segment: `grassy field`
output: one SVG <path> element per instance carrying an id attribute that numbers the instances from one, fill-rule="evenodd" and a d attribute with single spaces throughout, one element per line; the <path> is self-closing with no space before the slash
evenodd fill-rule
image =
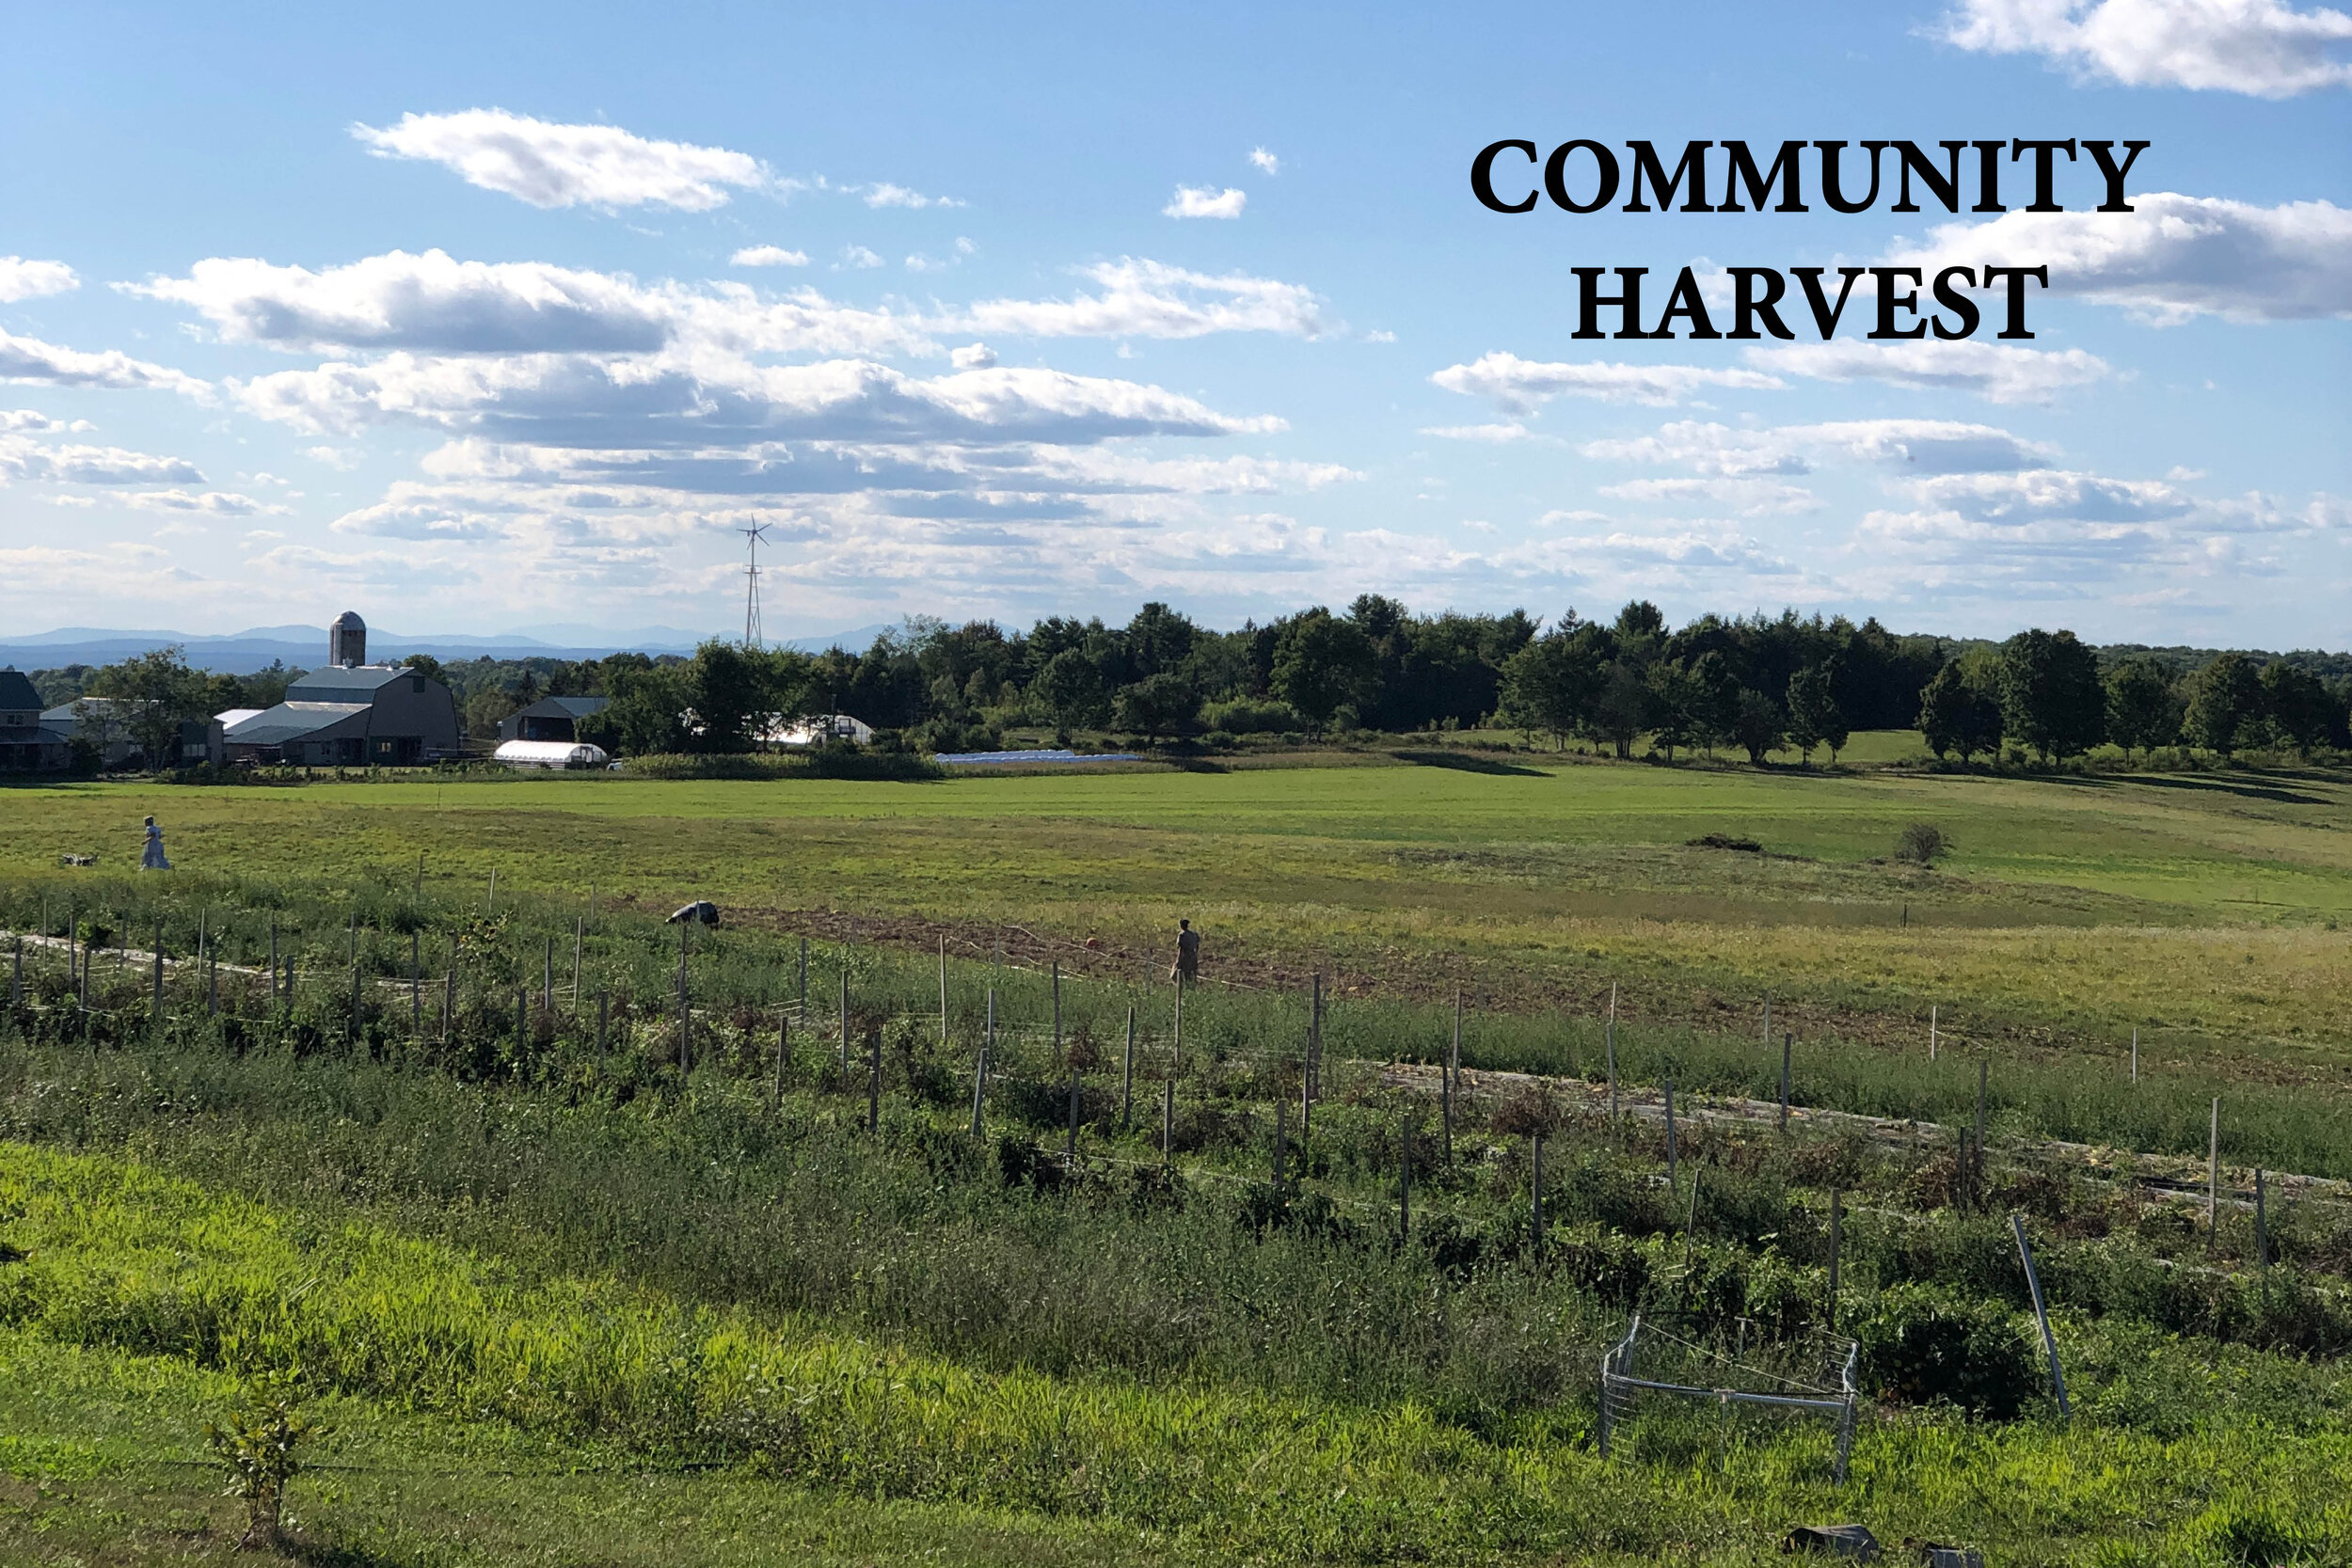
<path id="1" fill-rule="evenodd" d="M 1899 773 L 1832 775 L 1511 760 L 1455 753 L 1442 766 L 1404 764 L 954 780 L 940 784 L 658 783 L 604 778 L 204 789 L 111 784 L 12 789 L 0 873 L 46 871 L 64 851 L 130 853 L 139 816 L 158 813 L 180 865 L 199 871 L 342 883 L 414 875 L 448 897 L 487 885 L 650 908 L 707 895 L 740 915 L 797 921 L 814 910 L 919 918 L 972 930 L 1003 924 L 1162 963 L 1179 913 L 1209 931 L 1212 972 L 1293 980 L 1321 967 L 1353 989 L 1438 995 L 1465 981 L 1502 1006 L 1590 1009 L 1613 983 L 1629 1016 L 1713 1017 L 1758 1009 L 1768 992 L 1794 1023 L 1922 1043 L 1931 1006 L 1956 1030 L 2116 1053 L 2137 1027 L 2155 1053 L 2256 1063 L 2264 1073 L 2311 1074 L 2343 1065 L 2340 997 L 2351 991 L 2352 783 L 2338 775 L 2138 775 L 2041 781 Z M 1933 872 L 1887 861 L 1896 832 L 1915 820 L 1940 826 L 1955 848 Z M 1708 832 L 1752 838 L 1762 855 L 1690 847 Z"/>
<path id="2" fill-rule="evenodd" d="M 2321 772 L 2051 780 L 1661 768 L 1473 752 L 1303 758 L 1313 765 L 872 784 L 553 779 L 219 788 L 97 784 L 8 789 L 0 927 L 101 938 L 82 1013 L 60 949 L 27 948 L 24 1000 L 0 1020 L 0 1559 L 67 1563 L 230 1560 L 231 1513 L 196 1430 L 256 1375 L 296 1376 L 332 1428 L 297 1489 L 294 1560 L 360 1564 L 1012 1561 L 1761 1562 L 1797 1521 L 1860 1516 L 1882 1535 L 1973 1539 L 1999 1563 L 2280 1563 L 2346 1560 L 2352 1212 L 2326 1183 L 2273 1183 L 2258 1232 L 2251 1167 L 2352 1178 L 2342 1001 L 2352 990 L 2352 781 Z M 1848 1488 L 1830 1486 L 1820 1429 L 1649 1410 L 1614 1461 L 1596 1452 L 1592 1366 L 1637 1308 L 1715 1344 L 1800 1345 L 1832 1321 L 1861 1338 L 1873 1405 Z M 1657 1121 L 1611 1123 L 1607 1088 L 1771 1101 L 1780 1054 L 1758 1037 L 1765 997 L 1797 1046 L 1788 1132 L 1765 1117 L 1683 1123 L 1677 1178 Z M 1466 1065 L 1559 1075 L 1441 1104 L 1391 1061 L 1441 1058 L 1460 986 Z M 2030 1227 L 2074 1404 L 2069 1422 L 2048 1399 L 2009 1215 Z M 1209 931 L 1209 971 L 1176 1043 L 1166 958 L 1178 913 Z M 676 1027 L 675 903 L 705 895 L 730 919 L 689 940 L 693 1070 Z M 1296 1141 L 1309 974 L 1331 978 L 1312 1137 Z M 2201 1218 L 2209 1097 L 2226 1099 L 2219 1223 Z M 126 876 L 140 815 L 164 822 L 179 873 Z M 1889 860 L 1896 832 L 1926 820 L 1955 845 L 1933 871 Z M 1986 1067 L 1990 1170 L 1955 1159 Z M 280 1006 L 259 1001 L 273 931 L 301 978 Z M 1806 1107 L 1944 1123 L 1872 1137 Z M 199 925 L 227 971 L 217 1016 L 192 952 Z M 158 1017 L 143 952 L 159 930 L 173 959 Z M 994 993 L 982 1136 L 966 1125 Z M 1544 1239 L 1532 1229 L 1535 1132 L 1547 1133 Z M 1134 1114 L 1120 1116 L 1126 1018 L 1137 1027 Z M 1829 1288 L 1831 1205 L 1842 1205 L 1842 1285 Z M 1410 1149 L 1412 1226 L 1398 1233 L 1398 1168 Z M 2048 1138 L 2169 1154 L 2158 1167 Z M 2143 1081 L 2120 1070 L 2137 1027 Z"/>

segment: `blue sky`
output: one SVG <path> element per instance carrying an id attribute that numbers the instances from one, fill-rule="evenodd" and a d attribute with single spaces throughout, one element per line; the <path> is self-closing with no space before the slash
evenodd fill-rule
<path id="1" fill-rule="evenodd" d="M 2268 0 L 1964 0 L 1954 6 L 1359 8 L 408 7 L 388 14 L 80 6 L 15 11 L 0 90 L 0 633 L 84 624 L 219 632 L 355 610 L 402 632 L 740 627 L 742 526 L 769 523 L 766 628 L 772 637 L 938 614 L 1126 613 L 1161 597 L 1217 625 L 1382 590 L 1419 607 L 1599 613 L 1643 594 L 1672 617 L 1790 605 L 1966 635 L 2064 624 L 2102 640 L 2351 647 L 2352 17 Z M 2058 172 L 2063 214 L 1488 214 L 1470 195 L 1469 162 L 1490 140 L 1632 140 L 2145 138 L 2126 214 L 2094 214 L 2102 184 L 2087 160 Z M 2049 263 L 2032 342 L 1868 343 L 1576 341 L 1576 266 L 1649 266 L 1655 301 L 1687 264 L 1721 302 L 1720 268 L 1897 261 Z"/>

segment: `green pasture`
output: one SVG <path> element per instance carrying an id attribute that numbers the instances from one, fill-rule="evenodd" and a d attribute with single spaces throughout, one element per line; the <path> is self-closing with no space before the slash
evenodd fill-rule
<path id="1" fill-rule="evenodd" d="M 1682 1017 L 1756 1009 L 1769 993 L 1804 1028 L 1837 1021 L 1890 1042 L 1922 1041 L 1931 1006 L 2027 1040 L 2118 1052 L 2135 1028 L 2198 1053 L 2272 1060 L 2299 1074 L 2338 1063 L 2352 962 L 2344 930 L 2352 905 L 2352 781 L 2325 772 L 2026 778 L 1692 768 L 1433 749 L 1327 757 L 1337 765 L 959 778 L 929 784 L 653 782 L 609 776 L 216 788 L 116 783 L 14 787 L 1 796 L 0 874 L 39 875 L 71 896 L 59 854 L 98 852 L 100 879 L 133 863 L 140 816 L 157 814 L 178 864 L 196 873 L 331 884 L 415 879 L 444 899 L 503 889 L 652 908 L 707 895 L 746 917 L 823 910 L 1023 929 L 1163 959 L 1178 914 L 1209 932 L 1209 958 L 1297 977 L 1320 967 L 1351 986 L 1440 994 L 1464 979 L 1505 1006 L 1588 1008 L 1615 983 L 1630 1014 Z M 1899 829 L 1924 820 L 1944 830 L 1952 852 L 1931 872 L 1887 859 Z M 1755 840 L 1763 853 L 1691 847 L 1708 833 Z"/>

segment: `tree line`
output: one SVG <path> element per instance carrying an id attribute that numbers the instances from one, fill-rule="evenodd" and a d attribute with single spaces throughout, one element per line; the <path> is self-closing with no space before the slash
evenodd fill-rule
<path id="1" fill-rule="evenodd" d="M 1012 729 L 1161 740 L 1503 727 L 1559 749 L 1577 743 L 1619 755 L 1734 749 L 1757 764 L 1784 747 L 1836 756 L 1854 731 L 1918 728 L 1940 757 L 1998 756 L 2009 746 L 2058 761 L 2109 741 L 2140 753 L 2185 744 L 2217 752 L 2352 747 L 2352 657 L 2089 646 L 2069 631 L 2025 630 L 2000 643 L 1892 633 L 1874 619 L 1708 614 L 1674 628 L 1651 602 L 1632 601 L 1605 622 L 1568 612 L 1547 625 L 1526 613 L 1417 615 L 1393 598 L 1366 594 L 1338 612 L 1323 606 L 1227 632 L 1203 626 L 1162 603 L 1147 603 L 1122 626 L 1055 615 L 1022 629 L 912 616 L 859 652 L 836 646 L 815 654 L 713 639 L 689 657 L 621 653 L 596 660 L 408 657 L 405 663 L 450 685 L 469 736 L 485 739 L 503 717 L 547 695 L 605 695 L 611 702 L 583 736 L 622 754 L 755 751 L 780 720 L 847 713 L 883 732 L 883 744 L 946 752 L 993 748 Z M 274 702 L 298 672 L 276 666 L 247 677 L 206 676 L 166 649 L 103 669 L 36 673 L 45 701 L 70 682 L 83 693 L 131 699 L 160 735 L 169 720 Z"/>

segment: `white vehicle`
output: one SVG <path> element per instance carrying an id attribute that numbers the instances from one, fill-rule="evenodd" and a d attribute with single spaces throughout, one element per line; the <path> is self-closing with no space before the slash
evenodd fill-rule
<path id="1" fill-rule="evenodd" d="M 610 760 L 603 749 L 591 744 L 568 742 L 513 740 L 500 745 L 492 755 L 495 761 L 516 768 L 578 769 L 604 768 Z"/>

